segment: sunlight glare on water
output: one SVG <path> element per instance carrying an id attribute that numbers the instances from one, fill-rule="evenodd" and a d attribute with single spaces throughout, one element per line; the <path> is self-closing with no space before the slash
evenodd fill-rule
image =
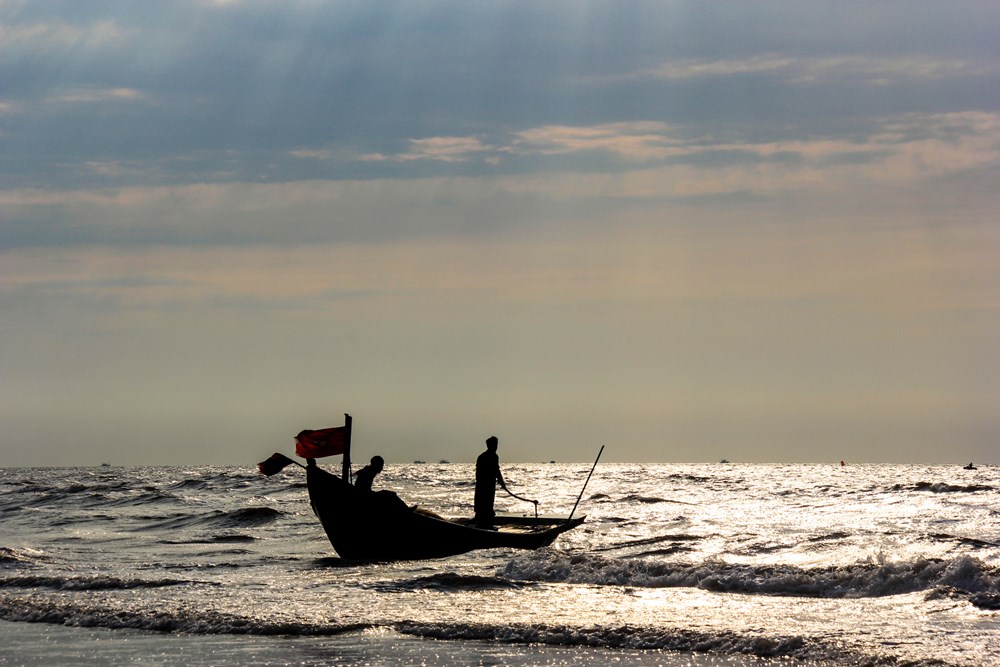
<path id="1" fill-rule="evenodd" d="M 150 649 L 133 663 L 173 652 L 194 664 L 293 664 L 637 664 L 746 665 L 793 658 L 797 664 L 939 664 L 969 666 L 997 663 L 997 610 L 1000 606 L 1000 503 L 991 467 L 973 473 L 942 466 L 648 465 L 599 465 L 578 510 L 588 521 L 540 551 L 486 550 L 439 560 L 358 564 L 338 559 L 308 506 L 302 471 L 293 469 L 269 479 L 240 468 L 0 470 L 0 623 L 9 628 L 19 665 L 30 655 L 33 630 L 49 630 L 52 655 L 61 655 L 67 641 L 83 654 L 95 646 L 109 652 L 109 643 L 59 626 L 86 626 L 128 638 L 120 649 Z M 389 465 L 376 482 L 406 500 L 445 515 L 469 514 L 472 500 L 471 465 Z M 516 494 L 539 498 L 542 513 L 568 513 L 590 468 L 589 464 L 523 464 L 504 467 Z M 532 513 L 532 505 L 500 494 L 498 510 Z"/>

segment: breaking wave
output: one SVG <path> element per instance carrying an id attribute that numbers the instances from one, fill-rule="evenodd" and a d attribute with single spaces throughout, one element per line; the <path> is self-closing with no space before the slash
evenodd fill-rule
<path id="1" fill-rule="evenodd" d="M 863 653 L 815 636 L 753 634 L 722 630 L 707 631 L 670 627 L 618 626 L 584 627 L 550 624 L 425 623 L 405 621 L 384 624 L 360 623 L 315 622 L 247 616 L 211 611 L 195 611 L 189 608 L 174 610 L 135 610 L 80 604 L 65 600 L 7 599 L 0 597 L 0 620 L 20 622 L 45 623 L 88 628 L 129 629 L 168 633 L 308 637 L 343 635 L 384 627 L 412 637 L 458 641 L 482 641 L 503 644 L 539 644 L 572 648 L 598 648 L 636 650 L 659 650 L 691 654 L 710 654 L 813 662 L 825 664 L 878 667 L 901 664 L 897 656 Z M 912 667 L 945 666 L 940 660 L 917 660 L 904 663 Z"/>
<path id="2" fill-rule="evenodd" d="M 0 589 L 13 588 L 44 588 L 60 590 L 121 590 L 143 588 L 155 588 L 200 583 L 188 580 L 170 579 L 141 579 L 135 578 L 127 579 L 110 576 L 77 576 L 69 577 L 47 576 L 16 576 L 14 577 L 0 578 Z"/>
<path id="3" fill-rule="evenodd" d="M 996 487 L 989 485 L 978 484 L 962 485 L 956 485 L 939 482 L 918 482 L 912 485 L 905 485 L 897 484 L 892 487 L 892 491 L 924 491 L 936 493 L 974 493 L 995 491 Z"/>
<path id="4" fill-rule="evenodd" d="M 71 602 L 12 599 L 8 600 L 0 599 L 0 620 L 19 622 L 48 623 L 81 627 L 96 627 L 112 629 L 134 629 L 151 631 L 202 634 L 273 635 L 304 636 L 326 636 L 364 630 L 372 626 L 368 624 L 313 623 L 240 616 L 212 611 L 195 612 L 190 609 L 145 611 L 75 604 Z"/>
<path id="5" fill-rule="evenodd" d="M 549 552 L 514 558 L 502 571 L 502 576 L 518 581 L 528 581 L 658 588 L 689 587 L 719 592 L 826 598 L 852 598 L 875 597 L 932 590 L 939 587 L 947 587 L 970 594 L 1000 595 L 1000 569 L 987 567 L 977 559 L 966 556 L 948 560 L 922 559 L 907 562 L 878 564 L 870 563 L 807 569 L 790 566 L 739 565 L 716 561 L 697 563 L 682 563 L 612 559 L 591 554 L 567 555 Z"/>
<path id="6" fill-rule="evenodd" d="M 381 590 L 406 591 L 426 590 L 449 591 L 481 591 L 503 589 L 515 589 L 522 588 L 533 584 L 496 577 L 460 574 L 455 572 L 448 571 L 427 576 L 391 583 L 370 585 L 366 587 Z"/>
<path id="7" fill-rule="evenodd" d="M 584 628 L 558 625 L 493 625 L 482 623 L 454 624 L 446 625 L 403 622 L 393 625 L 396 632 L 426 638 L 449 640 L 483 641 L 512 644 L 540 644 L 560 646 L 636 650 L 660 650 L 694 654 L 738 655 L 757 658 L 820 662 L 824 664 L 880 666 L 900 664 L 897 657 L 865 654 L 848 650 L 844 646 L 819 639 L 794 635 L 784 636 L 753 635 L 727 631 L 714 632 L 675 628 L 625 626 Z M 906 662 L 910 667 L 941 666 L 945 664 L 938 660 Z"/>

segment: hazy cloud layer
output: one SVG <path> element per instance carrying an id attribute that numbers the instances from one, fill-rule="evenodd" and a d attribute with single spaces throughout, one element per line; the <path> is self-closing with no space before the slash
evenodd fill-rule
<path id="1" fill-rule="evenodd" d="M 500 430 L 510 458 L 577 458 L 580 446 L 607 442 L 618 459 L 935 460 L 996 458 L 1000 319 L 1000 233 L 994 219 L 1000 207 L 1000 7 L 989 3 L 609 2 L 87 2 L 0 2 L 0 311 L 3 437 L 13 463 L 244 461 L 282 446 L 290 434 L 352 410 L 365 443 L 394 459 L 471 459 L 485 434 Z M 149 445 L 133 451 L 115 434 L 142 426 Z M 66 441 L 75 442 L 76 460 L 57 460 Z"/>

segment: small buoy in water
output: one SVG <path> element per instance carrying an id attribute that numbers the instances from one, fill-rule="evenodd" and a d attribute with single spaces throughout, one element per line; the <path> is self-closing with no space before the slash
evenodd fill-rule
<path id="1" fill-rule="evenodd" d="M 846 465 L 845 461 L 843 460 L 840 461 L 840 466 L 843 467 Z"/>

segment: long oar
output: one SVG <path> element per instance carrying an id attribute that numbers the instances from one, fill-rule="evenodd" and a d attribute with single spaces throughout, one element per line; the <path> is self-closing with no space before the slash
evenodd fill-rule
<path id="1" fill-rule="evenodd" d="M 602 445 L 596 459 L 579 495 L 567 519 L 567 522 L 572 519 L 574 513 L 581 500 L 585 490 L 604 449 L 604 445 Z"/>

